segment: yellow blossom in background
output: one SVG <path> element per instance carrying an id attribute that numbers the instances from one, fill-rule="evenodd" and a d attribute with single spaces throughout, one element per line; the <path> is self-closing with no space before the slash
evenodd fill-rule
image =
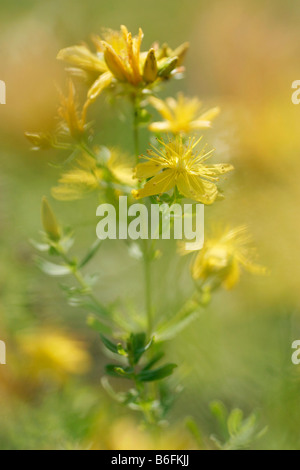
<path id="1" fill-rule="evenodd" d="M 140 50 L 143 37 L 143 30 L 140 28 L 137 36 L 133 36 L 123 24 L 120 31 L 106 30 L 99 36 L 94 36 L 93 39 L 96 49 L 96 53 L 91 52 L 86 45 L 74 46 L 63 49 L 59 52 L 57 58 L 66 62 L 73 67 L 70 71 L 75 75 L 80 76 L 80 69 L 90 75 L 93 83 L 89 90 L 88 95 L 89 102 L 93 102 L 105 88 L 107 88 L 113 81 L 128 84 L 133 87 L 141 90 L 155 83 L 168 78 L 178 70 L 178 72 L 188 48 L 188 43 L 183 44 L 173 51 L 169 47 L 161 48 L 157 45 L 144 52 Z"/>
<path id="2" fill-rule="evenodd" d="M 136 179 L 134 177 L 134 168 L 136 160 L 135 156 L 129 154 L 118 149 L 110 149 L 110 158 L 108 159 L 107 166 L 110 171 L 115 178 L 122 183 L 133 187 L 136 183 Z"/>
<path id="3" fill-rule="evenodd" d="M 203 248 L 197 254 L 192 266 L 192 277 L 196 280 L 200 280 L 205 281 L 210 280 L 218 284 L 222 284 L 226 289 L 232 289 L 238 282 L 243 269 L 253 274 L 266 274 L 267 270 L 262 266 L 256 264 L 253 260 L 255 256 L 255 249 L 251 247 L 251 238 L 247 232 L 246 226 L 240 226 L 233 229 L 228 228 L 218 233 L 212 238 L 206 240 Z"/>
<path id="4" fill-rule="evenodd" d="M 172 448 L 174 450 L 190 450 L 198 448 L 194 440 L 183 426 L 173 426 L 172 429 L 167 428 L 161 433 L 152 433 L 148 431 L 143 426 L 138 427 L 136 422 L 131 418 L 122 417 L 112 422 L 111 418 L 101 416 L 100 415 L 100 422 L 92 435 L 92 450 L 167 450 Z M 99 433 L 99 427 L 107 429 L 106 433 Z"/>
<path id="5" fill-rule="evenodd" d="M 200 111 L 202 104 L 197 98 L 187 98 L 181 93 L 179 93 L 177 99 L 170 97 L 164 101 L 155 97 L 150 97 L 149 102 L 161 115 L 164 121 L 160 122 L 154 122 L 149 125 L 149 130 L 153 132 L 170 132 L 174 134 L 182 133 L 187 134 L 199 129 L 203 129 L 211 127 L 212 120 L 219 114 L 220 110 L 218 107 L 213 108 L 205 112 L 200 113 Z"/>
<path id="6" fill-rule="evenodd" d="M 144 186 L 143 188 L 132 192 L 134 197 L 138 199 L 154 195 L 160 195 L 167 192 L 176 187 L 184 197 L 193 199 L 204 204 L 212 204 L 216 199 L 218 195 L 218 190 L 216 183 L 221 175 L 233 170 L 233 166 L 229 164 L 217 164 L 207 165 L 206 162 L 211 156 L 214 150 L 206 151 L 206 146 L 197 152 L 196 148 L 201 139 L 190 138 L 186 145 L 181 136 L 177 136 L 172 140 L 166 142 L 158 140 L 162 147 L 158 149 L 152 146 L 152 150 L 148 151 L 147 161 L 143 163 L 138 164 L 135 170 L 135 175 L 139 180 L 151 178 Z"/>
<path id="7" fill-rule="evenodd" d="M 58 380 L 62 379 L 69 374 L 81 374 L 85 373 L 89 370 L 91 363 L 91 358 L 85 347 L 84 343 L 74 339 L 58 331 L 52 330 L 38 330 L 30 333 L 25 333 L 18 337 L 18 345 L 25 358 L 27 371 L 31 378 L 39 378 L 44 375 L 53 379 Z"/>
<path id="8" fill-rule="evenodd" d="M 71 169 L 62 175 L 59 180 L 59 186 L 52 188 L 52 193 L 53 197 L 59 200 L 71 201 L 72 200 L 80 199 L 89 193 L 99 188 L 103 177 L 103 170 L 97 166 L 96 160 L 92 157 L 85 153 L 83 153 L 77 161 L 77 166 Z"/>
<path id="9" fill-rule="evenodd" d="M 128 154 L 115 149 L 109 150 L 109 157 L 105 165 L 101 161 L 101 165 L 97 160 L 86 153 L 84 153 L 78 158 L 75 166 L 60 177 L 58 186 L 52 188 L 52 193 L 53 197 L 59 200 L 63 200 L 68 201 L 80 199 L 92 192 L 106 187 L 115 179 L 119 182 L 127 185 L 134 186 L 133 174 L 134 158 Z"/>
<path id="10" fill-rule="evenodd" d="M 84 135 L 86 128 L 86 115 L 89 104 L 90 104 L 88 100 L 85 103 L 80 113 L 76 101 L 76 94 L 74 84 L 70 79 L 68 90 L 68 95 L 64 96 L 61 92 L 60 97 L 60 106 L 58 110 L 58 114 L 62 120 L 59 125 L 59 129 L 63 134 L 69 135 L 75 139 L 80 139 Z"/>

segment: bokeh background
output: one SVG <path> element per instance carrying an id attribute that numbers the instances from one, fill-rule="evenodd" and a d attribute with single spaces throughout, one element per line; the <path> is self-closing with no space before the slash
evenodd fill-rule
<path id="1" fill-rule="evenodd" d="M 182 425 L 187 414 L 195 418 L 207 443 L 210 434 L 218 434 L 216 423 L 209 410 L 210 401 L 220 400 L 230 409 L 239 407 L 247 414 L 257 410 L 261 427 L 268 426 L 268 431 L 262 439 L 252 445 L 253 449 L 300 449 L 300 367 L 291 364 L 291 343 L 300 338 L 299 287 L 300 269 L 299 228 L 300 108 L 291 103 L 291 83 L 300 78 L 299 3 L 292 0 L 205 0 L 125 1 L 29 0 L 25 2 L 0 0 L 0 78 L 7 84 L 7 104 L 0 107 L 0 261 L 0 339 L 7 343 L 7 366 L 0 366 L 0 449 L 93 448 L 109 449 L 164 448 L 192 448 L 193 444 Z M 237 168 L 226 187 L 226 200 L 207 210 L 207 220 L 250 225 L 262 262 L 271 270 L 271 276 L 254 278 L 245 275 L 234 292 L 221 292 L 197 321 L 168 346 L 168 358 L 180 364 L 177 380 L 184 387 L 176 402 L 170 417 L 171 424 L 161 441 L 154 444 L 136 425 L 135 416 L 123 411 L 107 397 L 100 384 L 105 358 L 97 335 L 87 329 L 85 312 L 69 308 L 56 282 L 40 273 L 34 263 L 34 251 L 28 240 L 37 237 L 41 229 L 40 202 L 57 180 L 58 170 L 48 165 L 61 157 L 50 152 L 31 153 L 23 132 L 51 128 L 57 107 L 57 85 L 63 88 L 66 78 L 63 65 L 55 60 L 59 49 L 86 40 L 103 27 L 118 29 L 122 23 L 135 33 L 140 25 L 145 32 L 144 45 L 148 48 L 154 41 L 167 42 L 173 47 L 187 40 L 191 43 L 186 65 L 185 79 L 167 86 L 162 96 L 169 96 L 180 90 L 191 96 L 196 95 L 208 106 L 220 105 L 223 112 L 205 138 L 215 147 L 218 161 L 231 161 Z M 119 242 L 109 242 L 101 250 L 93 268 L 100 271 L 97 293 L 105 303 L 122 297 L 142 310 L 142 297 L 139 268 Z M 155 300 L 158 314 L 176 307 L 191 290 L 186 262 L 165 254 L 155 273 Z M 76 254 L 95 238 L 95 199 L 73 203 L 52 203 L 62 223 L 76 228 Z M 106 145 L 120 145 L 131 150 L 132 140 L 126 121 L 122 122 L 103 100 L 92 110 L 97 123 L 97 142 Z"/>

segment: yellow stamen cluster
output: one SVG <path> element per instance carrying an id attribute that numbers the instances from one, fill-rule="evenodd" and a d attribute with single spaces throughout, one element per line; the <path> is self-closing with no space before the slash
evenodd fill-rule
<path id="1" fill-rule="evenodd" d="M 218 191 L 216 183 L 221 175 L 233 170 L 233 166 L 229 164 L 221 164 L 207 165 L 206 162 L 211 156 L 214 150 L 206 151 L 206 145 L 200 152 L 195 150 L 201 139 L 190 138 L 186 144 L 181 136 L 177 136 L 176 138 L 167 142 L 157 140 L 161 146 L 160 149 L 153 147 L 148 152 L 147 161 L 142 163 L 138 164 L 135 170 L 135 176 L 140 180 L 151 178 L 142 189 L 133 191 L 134 197 L 138 199 L 154 195 L 160 195 L 176 187 L 183 196 L 207 204 L 212 204 L 216 199 L 218 195 Z"/>

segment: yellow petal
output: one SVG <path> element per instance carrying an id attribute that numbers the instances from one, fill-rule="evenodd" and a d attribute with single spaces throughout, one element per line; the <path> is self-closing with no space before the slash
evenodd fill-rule
<path id="1" fill-rule="evenodd" d="M 202 129 L 206 129 L 211 127 L 211 123 L 210 121 L 200 120 L 201 119 L 190 122 L 189 126 L 191 130 Z"/>
<path id="2" fill-rule="evenodd" d="M 215 107 L 202 114 L 199 118 L 199 120 L 210 121 L 211 121 L 220 114 L 220 110 L 221 111 L 219 107 Z"/>
<path id="3" fill-rule="evenodd" d="M 62 60 L 72 65 L 74 65 L 85 70 L 89 71 L 102 73 L 108 70 L 105 63 L 103 60 L 99 59 L 97 55 L 92 53 L 86 46 L 74 46 L 63 49 L 58 53 L 57 58 L 58 60 Z"/>
<path id="4" fill-rule="evenodd" d="M 173 128 L 172 124 L 169 124 L 171 123 L 167 121 L 164 121 L 160 122 L 154 122 L 149 125 L 149 130 L 152 132 L 158 132 L 156 133 L 165 132 L 172 132 Z"/>
<path id="5" fill-rule="evenodd" d="M 213 164 L 215 165 L 205 166 L 204 167 L 203 173 L 206 176 L 214 177 L 215 176 L 224 174 L 234 170 L 234 166 L 230 164 Z"/>
<path id="6" fill-rule="evenodd" d="M 129 77 L 127 72 L 122 61 L 111 46 L 108 43 L 102 42 L 103 46 L 105 50 L 104 55 L 105 61 L 109 69 L 116 78 L 121 81 L 127 81 Z"/>
<path id="7" fill-rule="evenodd" d="M 153 195 L 162 194 L 172 189 L 175 185 L 175 173 L 172 169 L 167 169 L 154 177 L 148 182 L 145 185 L 142 189 L 133 192 L 134 198 L 138 199 L 146 197 Z"/>
<path id="8" fill-rule="evenodd" d="M 159 99 L 155 97 L 150 97 L 149 100 L 150 104 L 159 112 L 164 119 L 171 121 L 173 120 L 173 117 L 172 113 L 169 108 L 164 101 Z"/>
<path id="9" fill-rule="evenodd" d="M 187 175 L 180 175 L 177 180 L 177 186 L 180 192 L 186 197 L 195 200 L 204 204 L 212 204 L 215 200 L 217 196 L 218 192 L 216 185 L 200 178 L 199 176 L 191 175 L 185 174 Z"/>
<path id="10" fill-rule="evenodd" d="M 107 163 L 108 168 L 112 173 L 116 179 L 128 185 L 135 185 L 133 168 L 135 163 L 135 157 L 128 154 L 120 151 L 116 149 L 111 149 L 111 155 Z"/>
<path id="11" fill-rule="evenodd" d="M 133 48 L 133 41 L 131 33 L 128 33 L 127 38 L 127 46 L 128 60 L 132 70 L 133 82 L 136 84 L 140 82 L 142 78 L 140 73 L 139 64 L 139 56 L 137 60 L 137 58 L 134 53 Z"/>
<path id="12" fill-rule="evenodd" d="M 107 72 L 103 74 L 93 83 L 93 84 L 89 90 L 88 93 L 88 98 L 90 102 L 94 102 L 104 89 L 108 87 L 111 83 L 113 78 L 113 76 L 111 72 Z"/>
<path id="13" fill-rule="evenodd" d="M 158 163 L 156 163 L 150 160 L 147 162 L 138 164 L 135 169 L 135 176 L 139 179 L 146 179 L 156 175 L 160 170 L 161 172 L 162 166 Z"/>
<path id="14" fill-rule="evenodd" d="M 240 268 L 238 262 L 235 260 L 233 260 L 230 267 L 227 275 L 224 281 L 224 285 L 226 289 L 230 290 L 231 289 L 239 282 L 240 276 Z"/>

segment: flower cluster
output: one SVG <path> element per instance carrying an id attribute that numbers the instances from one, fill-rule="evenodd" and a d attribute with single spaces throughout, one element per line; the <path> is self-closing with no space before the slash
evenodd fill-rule
<path id="1" fill-rule="evenodd" d="M 92 52 L 86 45 L 73 46 L 62 50 L 58 53 L 58 58 L 72 66 L 70 72 L 74 75 L 83 77 L 91 83 L 88 93 L 88 99 L 93 102 L 106 88 L 121 84 L 129 94 L 151 89 L 161 82 L 183 71 L 182 64 L 189 45 L 186 43 L 173 50 L 167 46 L 161 47 L 156 43 L 147 51 L 141 51 L 143 32 L 140 28 L 137 36 L 133 36 L 123 24 L 120 31 L 105 30 L 101 36 L 94 36 L 93 40 L 96 51 Z"/>
<path id="2" fill-rule="evenodd" d="M 52 190 L 52 196 L 57 200 L 74 201 L 97 191 L 103 200 L 111 199 L 115 204 L 121 194 L 129 195 L 129 205 L 140 199 L 145 204 L 182 204 L 190 200 L 210 206 L 223 197 L 219 181 L 234 169 L 231 163 L 210 163 L 215 151 L 206 144 L 200 145 L 204 137 L 195 137 L 196 132 L 209 129 L 220 111 L 218 107 L 205 109 L 197 98 L 187 98 L 180 92 L 176 98 L 159 99 L 157 93 L 163 83 L 184 71 L 183 62 L 189 43 L 184 43 L 174 50 L 166 45 L 161 47 L 156 43 L 147 51 L 142 51 L 143 32 L 141 28 L 135 37 L 123 25 L 119 31 L 105 30 L 101 35 L 92 37 L 96 51 L 91 51 L 85 44 L 69 47 L 59 51 L 58 58 L 68 64 L 69 79 L 67 96 L 61 93 L 58 114 L 59 122 L 54 132 L 44 133 L 31 132 L 26 134 L 35 149 L 51 147 L 62 149 L 70 153 L 62 165 L 64 169 L 57 184 Z M 81 271 L 97 253 L 100 243 L 94 243 L 81 260 L 70 258 L 68 253 L 74 242 L 73 232 L 62 228 L 45 197 L 42 202 L 43 244 L 34 242 L 37 249 L 59 258 L 59 265 L 40 258 L 37 262 L 42 271 L 52 276 L 73 276 L 77 286 L 64 287 L 71 305 L 83 307 L 89 311 L 88 325 L 101 334 L 103 345 L 119 362 L 106 365 L 106 375 L 132 381 L 134 387 L 125 392 L 115 392 L 106 378 L 103 383 L 108 392 L 120 402 L 143 413 L 145 422 L 152 425 L 163 421 L 171 398 L 161 382 L 174 372 L 176 365 L 172 363 L 156 366 L 163 356 L 156 342 L 174 336 L 195 318 L 199 308 L 205 306 L 204 293 L 221 287 L 232 289 L 239 280 L 242 269 L 255 274 L 263 274 L 267 271 L 255 263 L 246 228 L 242 226 L 234 229 L 226 228 L 205 241 L 204 245 L 194 256 L 190 272 L 197 288 L 193 297 L 187 299 L 183 309 L 173 314 L 171 318 L 159 318 L 152 297 L 152 267 L 160 254 L 153 240 L 139 240 L 139 244 L 128 244 L 128 253 L 143 263 L 145 276 L 145 314 L 142 321 L 140 312 L 134 328 L 135 318 L 127 319 L 113 307 L 104 305 L 94 293 L 94 277 L 84 275 Z M 92 124 L 88 122 L 87 115 L 90 106 L 99 99 L 105 90 L 119 97 L 127 98 L 133 110 L 133 122 L 134 152 L 125 152 L 113 143 L 112 147 L 104 147 L 93 141 Z M 147 123 L 149 131 L 157 134 L 157 139 L 145 155 L 140 153 L 139 132 L 145 113 L 149 119 Z M 79 78 L 87 84 L 86 96 L 80 105 L 74 82 Z M 155 122 L 148 110 L 157 110 L 163 120 Z M 147 386 L 148 381 L 158 383 L 155 391 Z M 67 354 L 73 353 L 72 345 L 66 346 Z M 58 337 L 57 342 L 63 351 L 64 345 Z M 36 347 L 45 355 L 43 344 Z M 79 352 L 77 356 L 79 364 L 82 358 Z M 168 134 L 164 139 L 160 134 Z"/>

